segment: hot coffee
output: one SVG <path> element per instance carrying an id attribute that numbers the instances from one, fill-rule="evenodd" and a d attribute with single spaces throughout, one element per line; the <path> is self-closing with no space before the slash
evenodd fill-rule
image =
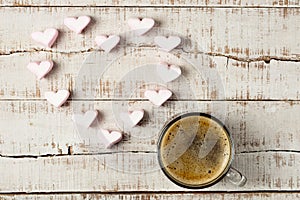
<path id="1" fill-rule="evenodd" d="M 220 178 L 227 172 L 232 158 L 232 149 L 230 136 L 226 130 L 221 124 L 207 116 L 193 115 L 182 117 L 174 121 L 162 131 L 165 133 L 160 137 L 159 152 L 160 163 L 165 173 L 170 179 L 183 186 L 196 187 L 200 187 L 210 185 Z"/>

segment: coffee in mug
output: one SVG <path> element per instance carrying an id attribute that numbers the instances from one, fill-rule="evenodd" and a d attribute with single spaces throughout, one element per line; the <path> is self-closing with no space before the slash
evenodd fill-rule
<path id="1" fill-rule="evenodd" d="M 200 188 L 207 187 L 214 184 L 223 178 L 227 173 L 229 171 L 231 162 L 233 158 L 233 144 L 228 131 L 224 125 L 217 119 L 207 114 L 201 113 L 188 113 L 177 117 L 169 122 L 163 129 L 159 140 L 158 149 L 158 154 L 160 166 L 167 177 L 180 186 L 191 188 Z"/>

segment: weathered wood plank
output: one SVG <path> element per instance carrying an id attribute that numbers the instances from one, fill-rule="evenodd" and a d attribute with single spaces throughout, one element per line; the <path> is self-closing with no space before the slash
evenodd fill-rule
<path id="1" fill-rule="evenodd" d="M 92 0 L 81 1 L 81 0 L 70 1 L 52 0 L 53 1 L 47 0 L 6 0 L 1 2 L 1 6 L 68 6 L 66 7 L 73 6 L 137 6 L 141 7 L 146 6 L 153 6 L 158 7 L 162 6 L 164 7 L 173 6 L 177 6 L 184 7 L 193 6 L 228 7 L 232 6 L 243 7 L 251 7 L 255 6 L 260 7 L 268 6 L 276 7 L 280 7 L 299 6 L 299 0 L 263 0 L 259 1 L 253 0 L 208 0 L 204 1 L 200 0 L 166 0 L 155 1 L 139 0 L 135 0 L 126 2 L 124 1 L 104 0 L 100 1 Z"/>
<path id="2" fill-rule="evenodd" d="M 71 145 L 71 154 L 78 154 L 133 151 L 151 152 L 156 151 L 156 145 L 160 130 L 167 119 L 176 114 L 189 111 L 196 111 L 207 112 L 217 117 L 224 122 L 230 131 L 235 142 L 235 149 L 236 153 L 262 151 L 279 150 L 299 151 L 300 142 L 298 133 L 300 132 L 300 125 L 297 120 L 300 118 L 300 103 L 291 101 L 290 102 L 276 101 L 225 102 L 207 101 L 203 102 L 195 101 L 173 101 L 167 102 L 165 106 L 158 108 L 154 107 L 147 101 L 132 101 L 128 102 L 124 101 L 104 102 L 83 101 L 69 102 L 68 106 L 57 109 L 50 105 L 44 101 L 5 101 L 0 103 L 0 154 L 4 156 L 34 155 L 33 156 L 52 154 L 68 154 Z M 72 122 L 71 118 L 73 113 L 80 113 L 92 109 L 99 109 L 102 120 L 93 129 L 85 130 L 80 129 Z M 126 133 L 124 141 L 120 143 L 111 150 L 105 150 L 101 144 L 101 140 L 97 136 L 97 127 L 120 130 Z M 134 108 L 144 108 L 148 114 L 141 126 L 132 129 L 125 127 L 118 114 Z"/>
<path id="3" fill-rule="evenodd" d="M 194 192 L 192 193 L 162 193 L 156 194 L 152 193 L 138 194 L 134 193 L 124 194 L 101 194 L 93 193 L 71 194 L 43 194 L 35 195 L 37 194 L 15 195 L 0 195 L 0 200 L 46 200 L 70 200 L 68 199 L 77 200 L 83 200 L 81 199 L 88 200 L 97 199 L 116 200 L 120 199 L 127 200 L 133 200 L 140 199 L 155 200 L 159 199 L 166 200 L 179 200 L 183 199 L 188 200 L 208 200 L 215 199 L 238 200 L 278 200 L 282 199 L 287 200 L 294 200 L 300 198 L 299 193 L 274 193 L 270 192 L 266 193 L 254 193 L 256 192 L 248 193 L 216 193 Z"/>
<path id="4" fill-rule="evenodd" d="M 116 56 L 115 54 L 107 56 L 99 52 L 78 54 L 69 54 L 33 53 L 18 54 L 0 57 L 0 99 L 44 99 L 44 92 L 51 90 L 55 90 L 65 88 L 73 92 L 72 99 L 144 99 L 143 92 L 145 88 L 152 88 L 156 86 L 153 82 L 162 83 L 159 85 L 170 88 L 175 94 L 174 98 L 179 99 L 231 100 L 232 99 L 259 100 L 263 99 L 284 100 L 300 100 L 300 94 L 299 87 L 294 87 L 300 84 L 299 73 L 300 75 L 300 62 L 292 62 L 271 60 L 269 64 L 262 61 L 249 63 L 237 61 L 220 56 L 210 56 L 199 54 L 196 57 L 192 54 L 183 54 L 179 57 L 149 49 L 137 48 L 139 49 L 126 51 L 124 56 Z M 167 61 L 171 63 L 180 65 L 183 70 L 182 77 L 167 84 L 163 83 L 155 71 L 155 64 L 161 61 Z M 51 59 L 56 63 L 54 68 L 47 77 L 39 82 L 34 76 L 26 67 L 30 61 L 38 60 Z M 82 63 L 84 59 L 88 59 L 84 66 Z M 98 55 L 96 59 L 93 55 Z M 138 61 L 135 57 L 139 57 Z M 102 75 L 99 71 L 103 71 Z M 193 66 L 191 62 L 195 63 Z"/>
<path id="5" fill-rule="evenodd" d="M 258 9 L 246 8 L 227 8 L 223 9 L 213 8 L 107 8 L 99 8 L 85 7 L 81 8 L 49 7 L 9 7 L 0 9 L 1 17 L 8 20 L 0 20 L 0 41 L 5 41 L 0 44 L 0 48 L 1 54 L 9 54 L 14 52 L 33 51 L 41 47 L 30 39 L 30 35 L 33 31 L 44 30 L 45 28 L 52 27 L 58 28 L 61 33 L 57 43 L 53 46 L 53 51 L 66 52 L 80 52 L 96 47 L 94 40 L 97 34 L 110 33 L 123 33 L 129 31 L 126 21 L 131 17 L 135 16 L 146 17 L 153 17 L 158 23 L 159 28 L 167 29 L 179 34 L 184 38 L 191 40 L 191 45 L 184 45 L 184 51 L 202 51 L 213 54 L 218 54 L 234 56 L 240 59 L 264 59 L 269 56 L 279 58 L 299 60 L 300 45 L 299 42 L 300 23 L 298 23 L 300 8 L 283 9 L 271 8 Z M 63 25 L 63 18 L 76 15 L 89 15 L 93 18 L 93 22 L 87 29 L 83 35 L 78 35 L 71 32 Z M 23 37 L 18 36 L 21 32 Z M 17 25 L 22 23 L 22 27 Z M 114 16 L 113 22 L 111 16 Z"/>
<path id="6" fill-rule="evenodd" d="M 165 177 L 159 168 L 156 153 L 113 153 L 115 154 L 96 155 L 47 157 L 35 159 L 29 158 L 0 158 L 0 173 L 1 177 L 0 182 L 0 191 L 3 192 L 74 192 L 95 191 L 99 192 L 146 191 L 189 191 L 174 184 Z M 248 177 L 248 183 L 243 187 L 237 187 L 224 180 L 212 187 L 200 191 L 263 191 L 280 190 L 299 191 L 300 183 L 299 168 L 295 167 L 300 165 L 300 157 L 299 153 L 269 153 L 237 154 L 232 166 L 237 168 Z M 7 170 L 12 168 L 13 165 L 13 170 Z"/>

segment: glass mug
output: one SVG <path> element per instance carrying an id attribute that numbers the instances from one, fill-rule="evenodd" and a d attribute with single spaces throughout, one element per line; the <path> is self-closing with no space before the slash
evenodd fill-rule
<path id="1" fill-rule="evenodd" d="M 244 186 L 247 180 L 239 171 L 231 167 L 231 164 L 234 157 L 234 146 L 229 132 L 225 126 L 216 118 L 208 114 L 197 112 L 192 112 L 175 116 L 175 117 L 165 124 L 160 133 L 160 136 L 158 142 L 158 160 L 161 168 L 164 173 L 171 181 L 180 186 L 192 189 L 199 189 L 208 187 L 214 185 L 225 177 L 229 178 L 229 181 L 238 186 Z"/>

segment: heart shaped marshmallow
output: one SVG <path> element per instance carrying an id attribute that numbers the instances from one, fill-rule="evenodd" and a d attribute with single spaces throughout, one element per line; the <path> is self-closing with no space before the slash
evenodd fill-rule
<path id="1" fill-rule="evenodd" d="M 175 65 L 171 65 L 167 63 L 163 62 L 162 62 L 157 65 L 157 72 L 158 74 L 164 82 L 169 82 L 175 80 L 177 78 L 181 75 L 181 71 L 180 67 L 179 67 Z"/>
<path id="2" fill-rule="evenodd" d="M 172 50 L 178 46 L 181 42 L 181 38 L 177 36 L 171 36 L 167 37 L 163 36 L 157 36 L 154 38 L 154 42 L 162 49 L 168 52 Z"/>
<path id="3" fill-rule="evenodd" d="M 64 19 L 64 24 L 71 30 L 77 33 L 78 34 L 80 34 L 89 23 L 90 23 L 91 19 L 89 16 L 82 16 L 78 17 L 69 17 Z"/>
<path id="4" fill-rule="evenodd" d="M 116 144 L 122 140 L 123 134 L 118 131 L 109 131 L 105 129 L 100 129 L 98 135 L 100 139 L 105 146 L 106 148 L 110 148 L 115 144 Z"/>
<path id="5" fill-rule="evenodd" d="M 42 79 L 45 76 L 52 70 L 53 66 L 53 62 L 50 60 L 48 61 L 34 62 L 30 62 L 27 66 L 28 69 L 34 74 L 35 74 L 38 79 Z"/>
<path id="6" fill-rule="evenodd" d="M 48 28 L 50 29 L 47 29 L 43 32 L 33 32 L 31 35 L 32 39 L 46 47 L 51 48 L 54 43 L 56 40 L 58 36 L 58 30 L 57 30 L 53 28 Z"/>
<path id="7" fill-rule="evenodd" d="M 132 30 L 134 31 L 136 35 L 140 36 L 146 33 L 147 32 L 154 26 L 155 22 L 153 19 L 149 18 L 142 18 L 144 19 L 136 18 L 131 18 L 128 20 L 128 24 L 131 29 Z"/>
<path id="8" fill-rule="evenodd" d="M 102 48 L 106 53 L 108 53 L 119 43 L 120 39 L 121 38 L 117 35 L 108 35 L 110 36 L 104 35 L 100 35 L 95 38 L 95 40 L 98 46 Z"/>
<path id="9" fill-rule="evenodd" d="M 80 114 L 73 114 L 72 119 L 74 122 L 80 126 L 82 126 L 86 128 L 90 127 L 93 122 L 94 122 L 98 115 L 98 111 L 96 110 L 92 110 L 90 111 L 86 111 L 84 115 Z"/>
<path id="10" fill-rule="evenodd" d="M 121 119 L 122 119 L 125 124 L 131 126 L 129 127 L 133 127 L 135 126 L 141 121 L 144 116 L 144 110 L 133 110 L 135 111 L 124 112 L 120 114 Z"/>
<path id="11" fill-rule="evenodd" d="M 45 93 L 45 97 L 49 103 L 50 103 L 56 107 L 60 107 L 61 105 L 65 103 L 65 102 L 68 98 L 70 94 L 71 93 L 67 90 L 59 90 L 55 93 L 56 92 L 47 92 Z"/>
<path id="12" fill-rule="evenodd" d="M 162 89 L 158 91 L 154 90 L 146 90 L 144 94 L 146 98 L 148 98 L 150 102 L 154 104 L 155 105 L 160 106 L 165 102 L 172 96 L 172 92 L 170 90 L 164 89 Z"/>

